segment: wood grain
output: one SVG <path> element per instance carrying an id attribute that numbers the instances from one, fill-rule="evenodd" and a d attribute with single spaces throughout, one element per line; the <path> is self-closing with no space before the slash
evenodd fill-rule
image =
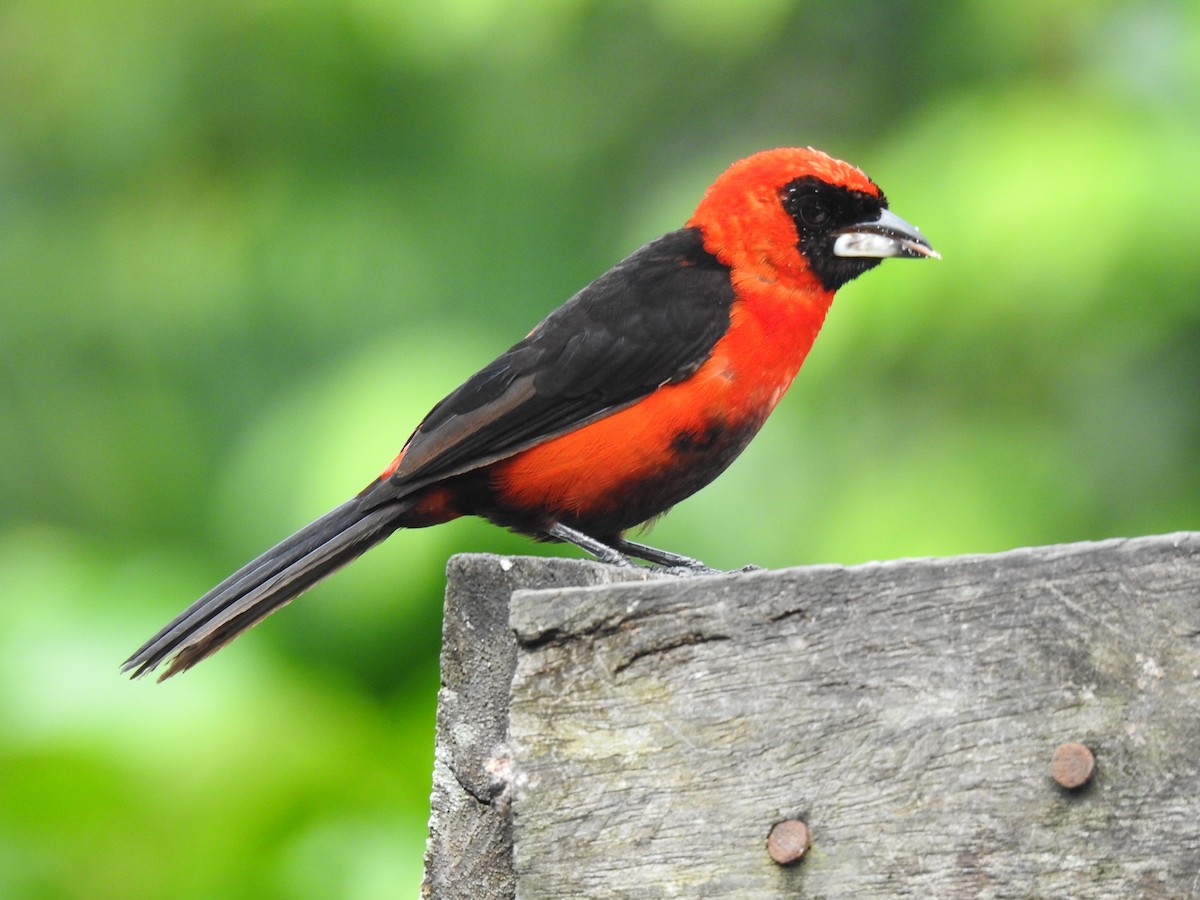
<path id="1" fill-rule="evenodd" d="M 1187 534 L 1028 549 L 998 555 L 808 568 L 713 577 L 515 591 L 509 620 L 517 639 L 502 790 L 510 793 L 515 894 L 521 898 L 600 897 L 1200 897 L 1200 534 Z M 1049 775 L 1055 748 L 1075 740 L 1095 754 L 1097 772 L 1085 787 L 1066 792 Z M 793 817 L 807 822 L 813 843 L 801 862 L 786 868 L 772 861 L 765 846 L 773 824 Z"/>

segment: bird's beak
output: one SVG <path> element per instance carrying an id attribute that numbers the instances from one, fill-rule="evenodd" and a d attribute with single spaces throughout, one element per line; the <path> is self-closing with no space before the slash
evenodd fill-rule
<path id="1" fill-rule="evenodd" d="M 917 228 L 885 208 L 877 220 L 855 224 L 835 231 L 834 254 L 840 257 L 862 257 L 879 258 L 900 257 L 941 259 L 940 254 L 934 250 Z"/>

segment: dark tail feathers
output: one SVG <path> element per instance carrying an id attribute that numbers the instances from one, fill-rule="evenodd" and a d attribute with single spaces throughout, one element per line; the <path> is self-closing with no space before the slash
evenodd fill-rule
<path id="1" fill-rule="evenodd" d="M 173 657 L 159 681 L 190 668 L 342 566 L 388 536 L 399 527 L 411 504 L 403 500 L 382 506 L 366 507 L 358 496 L 319 518 L 231 575 L 184 610 L 138 650 L 122 665 L 122 672 L 132 672 L 132 677 L 141 677 L 169 657 Z"/>

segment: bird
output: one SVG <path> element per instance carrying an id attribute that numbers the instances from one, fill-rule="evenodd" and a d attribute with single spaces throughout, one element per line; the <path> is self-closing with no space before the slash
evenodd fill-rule
<path id="1" fill-rule="evenodd" d="M 885 194 L 861 169 L 809 146 L 761 151 L 732 164 L 708 188 L 684 227 L 648 242 L 582 289 L 431 409 L 390 464 L 362 491 L 237 570 L 185 609 L 126 660 L 121 670 L 138 678 L 168 660 L 159 682 L 193 666 L 336 570 L 400 529 L 427 527 L 472 514 L 536 539 L 574 544 L 604 563 L 629 567 L 637 560 L 678 573 L 713 571 L 697 560 L 630 540 L 627 531 L 653 520 L 712 481 L 732 463 L 762 426 L 804 363 L 838 288 L 889 258 L 941 258 L 917 228 L 890 211 Z"/>

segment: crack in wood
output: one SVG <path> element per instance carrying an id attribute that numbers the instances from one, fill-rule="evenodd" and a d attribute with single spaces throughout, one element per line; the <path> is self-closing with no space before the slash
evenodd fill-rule
<path id="1" fill-rule="evenodd" d="M 731 636 L 724 634 L 707 634 L 696 632 L 678 635 L 673 638 L 662 640 L 635 650 L 623 661 L 614 666 L 612 674 L 619 674 L 632 666 L 635 662 L 650 656 L 663 655 L 681 648 L 731 640 Z"/>

